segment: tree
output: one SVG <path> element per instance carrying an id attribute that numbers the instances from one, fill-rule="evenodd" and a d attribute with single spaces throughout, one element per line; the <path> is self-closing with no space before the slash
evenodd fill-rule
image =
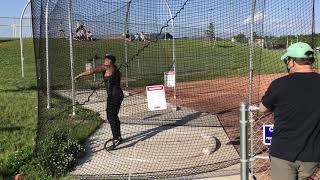
<path id="1" fill-rule="evenodd" d="M 242 33 L 239 34 L 235 36 L 234 35 L 234 39 L 238 42 L 243 43 L 247 42 L 247 40 L 244 34 Z"/>
<path id="2" fill-rule="evenodd" d="M 254 39 L 259 37 L 255 31 L 253 33 L 253 37 Z"/>
<path id="3" fill-rule="evenodd" d="M 211 23 L 213 22 L 209 23 L 208 30 L 207 29 L 207 34 L 210 40 L 211 41 L 215 39 L 215 31 L 213 23 Z"/>

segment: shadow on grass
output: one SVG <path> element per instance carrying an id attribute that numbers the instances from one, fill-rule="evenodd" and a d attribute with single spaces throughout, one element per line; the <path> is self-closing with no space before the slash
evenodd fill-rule
<path id="1" fill-rule="evenodd" d="M 13 41 L 15 40 L 13 39 L 0 39 L 0 43 L 8 42 Z"/>
<path id="2" fill-rule="evenodd" d="M 33 86 L 16 86 L 16 88 L 12 89 L 0 89 L 0 92 L 14 92 L 25 91 L 29 91 L 38 90 L 37 86 L 31 85 Z"/>
<path id="3" fill-rule="evenodd" d="M 235 47 L 235 45 L 217 45 L 218 47 L 227 48 Z"/>
<path id="4" fill-rule="evenodd" d="M 0 127 L 0 131 L 3 131 L 1 132 L 6 131 L 10 132 L 13 131 L 18 131 L 23 129 L 25 127 L 19 126 L 14 126 L 10 127 Z"/>

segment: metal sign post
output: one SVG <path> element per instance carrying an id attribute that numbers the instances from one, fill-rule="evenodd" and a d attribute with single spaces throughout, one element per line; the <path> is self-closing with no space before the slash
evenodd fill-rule
<path id="1" fill-rule="evenodd" d="M 248 180 L 249 178 L 249 167 L 248 148 L 248 103 L 242 102 L 241 101 L 240 108 L 240 166 L 241 180 Z"/>

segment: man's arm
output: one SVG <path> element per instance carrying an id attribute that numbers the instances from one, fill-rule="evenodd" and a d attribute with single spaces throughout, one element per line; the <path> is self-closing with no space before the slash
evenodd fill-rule
<path id="1" fill-rule="evenodd" d="M 101 67 L 92 68 L 77 75 L 75 78 L 77 80 L 82 77 L 85 76 L 91 75 L 97 73 L 102 72 L 106 70 L 105 68 L 101 66 Z"/>
<path id="2" fill-rule="evenodd" d="M 268 109 L 260 102 L 259 107 L 259 113 L 265 113 L 271 111 Z"/>

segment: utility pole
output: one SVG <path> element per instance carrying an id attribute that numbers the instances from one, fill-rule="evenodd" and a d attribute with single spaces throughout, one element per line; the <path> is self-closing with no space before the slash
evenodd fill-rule
<path id="1" fill-rule="evenodd" d="M 16 28 L 16 24 L 11 24 L 12 32 L 12 36 L 13 38 L 17 37 Z"/>

